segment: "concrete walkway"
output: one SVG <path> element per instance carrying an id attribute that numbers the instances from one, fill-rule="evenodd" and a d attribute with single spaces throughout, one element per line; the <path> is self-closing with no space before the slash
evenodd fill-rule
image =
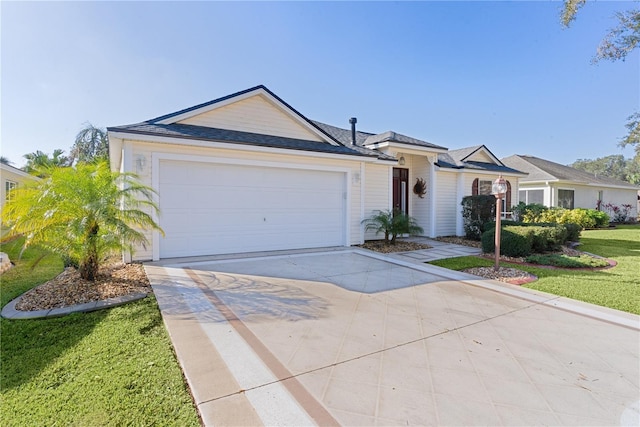
<path id="1" fill-rule="evenodd" d="M 205 425 L 640 425 L 640 317 L 435 267 L 421 262 L 354 249 L 325 252 L 284 254 L 234 259 L 174 261 L 145 266 L 168 330 Z"/>

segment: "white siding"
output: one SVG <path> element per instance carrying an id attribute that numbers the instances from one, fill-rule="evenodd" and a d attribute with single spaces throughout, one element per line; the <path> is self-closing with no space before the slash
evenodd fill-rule
<path id="1" fill-rule="evenodd" d="M 637 202 L 637 191 L 633 189 L 621 189 L 580 185 L 565 183 L 558 183 L 545 187 L 541 187 L 538 185 L 530 185 L 520 182 L 520 190 L 529 189 L 539 189 L 544 188 L 545 192 L 545 205 L 555 207 L 558 203 L 558 189 L 574 190 L 574 208 L 580 208 L 595 209 L 598 198 L 598 192 L 603 190 L 603 204 L 610 203 L 620 206 L 624 204 L 629 204 L 633 207 L 630 216 L 638 217 Z"/>
<path id="2" fill-rule="evenodd" d="M 390 175 L 392 168 L 386 165 L 370 164 L 366 164 L 364 177 L 365 183 L 364 208 L 364 219 L 368 217 L 376 210 L 386 210 L 390 209 Z M 372 232 L 367 232 L 364 236 L 364 240 L 372 240 L 379 239 L 383 237 Z"/>
<path id="3" fill-rule="evenodd" d="M 322 139 L 286 114 L 273 104 L 260 95 L 251 97 L 181 121 L 178 123 L 241 131 L 300 139 L 318 141 L 322 141 Z"/>
<path id="4" fill-rule="evenodd" d="M 430 165 L 427 156 L 409 156 L 411 159 L 411 167 L 409 177 L 409 193 L 410 205 L 409 212 L 411 216 L 415 218 L 417 222 L 424 230 L 424 235 L 428 235 L 430 223 L 430 198 L 433 196 L 429 190 L 429 183 Z M 427 186 L 427 192 L 422 199 L 412 191 L 419 177 L 423 179 Z"/>
<path id="5" fill-rule="evenodd" d="M 459 208 L 460 201 L 457 196 L 457 176 L 455 173 L 443 172 L 437 172 L 437 184 L 438 192 L 436 195 L 436 236 L 456 235 L 456 213 Z"/>
<path id="6" fill-rule="evenodd" d="M 478 151 L 468 158 L 467 161 L 472 161 L 488 163 L 494 163 L 494 159 L 488 155 L 488 154 L 483 151 Z"/>
<path id="7" fill-rule="evenodd" d="M 272 153 L 244 151 L 229 149 L 198 147 L 188 147 L 163 143 L 154 143 L 126 140 L 125 145 L 130 144 L 132 148 L 132 160 L 131 165 L 132 171 L 138 174 L 142 183 L 152 187 L 152 176 L 154 172 L 152 159 L 154 154 L 168 154 L 197 156 L 205 158 L 215 158 L 250 162 L 254 161 L 299 164 L 307 166 L 311 169 L 315 166 L 322 168 L 345 168 L 349 170 L 352 177 L 349 182 L 350 188 L 351 202 L 348 207 L 349 211 L 348 227 L 350 231 L 350 245 L 360 244 L 363 239 L 361 223 L 361 205 L 360 182 L 353 178 L 356 174 L 360 174 L 360 162 L 356 160 L 347 160 L 331 158 L 318 158 L 307 156 L 300 156 Z M 153 250 L 151 242 L 145 247 L 137 247 L 133 256 L 133 260 L 152 260 Z M 364 180 L 371 179 L 375 183 L 388 167 L 381 166 L 382 169 L 375 170 L 375 165 L 366 165 L 374 167 L 375 172 L 371 173 L 372 179 L 366 176 Z M 144 158 L 144 167 L 136 172 L 136 163 L 138 158 Z M 152 242 L 152 232 L 146 232 L 147 239 Z M 386 191 L 387 202 L 382 209 L 388 208 L 388 187 Z"/>

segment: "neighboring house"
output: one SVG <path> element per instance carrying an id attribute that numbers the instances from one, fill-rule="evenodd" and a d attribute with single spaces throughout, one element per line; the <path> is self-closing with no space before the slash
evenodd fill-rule
<path id="1" fill-rule="evenodd" d="M 637 202 L 639 186 L 611 178 L 596 175 L 570 167 L 532 156 L 520 155 L 514 155 L 501 160 L 504 164 L 528 173 L 527 177 L 520 180 L 519 200 L 527 204 L 534 203 L 542 204 L 548 207 L 581 208 L 596 208 L 600 202 L 604 204 L 611 203 L 619 206 L 627 204 L 632 206 L 631 217 L 638 217 L 638 206 Z"/>
<path id="2" fill-rule="evenodd" d="M 32 175 L 10 165 L 2 163 L 0 163 L 1 188 L 0 209 L 4 206 L 7 200 L 10 200 L 11 196 L 11 191 L 21 185 L 26 181 L 38 179 Z"/>
<path id="3" fill-rule="evenodd" d="M 397 208 L 415 217 L 427 236 L 463 234 L 460 202 L 463 196 L 487 191 L 487 184 L 501 173 L 509 180 L 513 192 L 508 198 L 515 199 L 521 173 L 505 166 L 484 146 L 463 150 L 449 151 L 443 147 L 390 131 L 379 134 L 356 131 L 356 119 L 350 120 L 352 129 L 343 129 L 308 119 L 264 86 L 259 86 L 140 123 L 108 128 L 112 170 L 137 173 L 142 181 L 156 190 L 161 213 L 157 220 L 166 233 L 164 238 L 157 232 L 149 232 L 151 245 L 136 251 L 135 260 L 288 249 L 355 245 L 381 236 L 365 232 L 361 222 L 374 211 Z M 418 179 L 425 180 L 426 192 L 422 198 L 412 190 Z"/>

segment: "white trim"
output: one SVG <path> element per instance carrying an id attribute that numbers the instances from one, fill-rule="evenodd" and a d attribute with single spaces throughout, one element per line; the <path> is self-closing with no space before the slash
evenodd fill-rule
<path id="1" fill-rule="evenodd" d="M 456 216 L 456 236 L 464 236 L 464 222 L 462 214 L 462 207 L 460 204 L 465 193 L 465 180 L 463 174 L 459 174 L 457 177 L 457 189 L 456 194 L 457 205 Z"/>
<path id="2" fill-rule="evenodd" d="M 556 183 L 562 185 L 571 185 L 586 186 L 596 188 L 609 188 L 613 189 L 634 190 L 640 190 L 640 186 L 635 186 L 632 184 L 627 185 L 629 186 L 621 185 L 605 184 L 576 181 L 566 181 L 558 179 L 552 180 L 541 180 L 529 181 L 521 180 L 520 183 L 521 186 L 537 185 L 550 185 L 550 183 Z"/>
<path id="3" fill-rule="evenodd" d="M 109 134 L 117 138 L 133 141 L 156 143 L 163 143 L 181 146 L 193 146 L 197 147 L 226 149 L 238 151 L 246 151 L 266 153 L 283 154 L 322 158 L 341 159 L 353 161 L 378 162 L 379 158 L 375 157 L 327 153 L 321 152 L 271 147 L 267 147 L 258 145 L 242 144 L 230 142 L 210 141 L 177 137 L 168 137 L 130 133 L 118 132 L 113 132 Z"/>
<path id="4" fill-rule="evenodd" d="M 344 207 L 343 226 L 344 236 L 343 245 L 346 247 L 350 246 L 351 238 L 350 222 L 351 216 L 351 188 L 352 170 L 347 167 L 329 166 L 309 164 L 304 164 L 232 158 L 223 158 L 208 156 L 189 155 L 158 152 L 152 152 L 151 157 L 152 168 L 151 173 L 152 187 L 159 195 L 160 185 L 160 161 L 179 161 L 218 164 L 245 166 L 265 167 L 287 169 L 311 170 L 344 173 L 343 186 L 344 184 L 343 195 Z M 152 250 L 152 260 L 157 262 L 160 258 L 160 232 L 154 229 L 152 236 L 153 247 Z M 158 223 L 159 219 L 155 212 L 151 217 Z M 159 204 L 158 196 L 154 196 L 154 201 Z"/>
<path id="5" fill-rule="evenodd" d="M 366 167 L 364 162 L 360 162 L 360 219 L 359 217 L 360 222 L 360 238 L 359 240 L 360 244 L 364 244 L 365 229 L 365 225 L 361 222 L 364 220 L 365 212 L 365 196 L 366 198 L 365 189 L 365 173 Z"/>
<path id="6" fill-rule="evenodd" d="M 431 163 L 430 172 L 430 188 L 429 190 L 431 195 L 430 202 L 430 220 L 431 218 L 429 237 L 436 237 L 436 223 L 437 219 L 436 206 L 436 200 L 437 194 L 436 189 L 437 185 L 437 167 L 435 162 Z"/>
<path id="7" fill-rule="evenodd" d="M 306 129 L 330 144 L 334 146 L 340 146 L 340 144 L 334 141 L 323 132 L 309 123 L 299 114 L 275 98 L 263 88 L 256 88 L 255 90 L 234 96 L 224 100 L 217 102 L 174 116 L 158 121 L 159 124 L 171 124 L 229 105 L 256 96 L 261 96 Z"/>
<path id="8" fill-rule="evenodd" d="M 364 147 L 372 149 L 372 148 L 377 149 L 386 148 L 384 147 L 394 148 L 407 154 L 421 155 L 425 156 L 425 153 L 445 153 L 449 150 L 446 149 L 430 147 L 424 147 L 417 145 L 407 143 L 403 143 L 388 141 L 383 142 L 379 142 L 364 144 Z"/>

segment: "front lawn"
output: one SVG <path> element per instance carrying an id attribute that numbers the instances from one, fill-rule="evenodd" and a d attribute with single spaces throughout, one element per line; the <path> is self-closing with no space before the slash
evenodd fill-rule
<path id="1" fill-rule="evenodd" d="M 526 287 L 636 314 L 640 314 L 640 226 L 636 225 L 619 226 L 614 229 L 592 230 L 582 232 L 580 250 L 616 260 L 619 265 L 610 269 L 590 271 L 582 270 L 547 269 L 516 264 L 501 263 L 502 266 L 517 268 L 538 276 L 539 280 L 523 286 Z M 455 270 L 462 270 L 467 268 L 491 266 L 494 262 L 478 257 L 461 257 L 434 261 L 431 264 Z"/>
<path id="2" fill-rule="evenodd" d="M 137 302 L 110 309 L 87 314 L 79 313 L 64 317 L 38 320 L 0 320 L 2 365 L 0 384 L 1 395 L 0 416 L 3 426 L 52 425 L 159 425 L 199 426 L 199 420 L 175 357 L 154 298 L 150 296 Z M 63 268 L 62 261 L 57 257 L 34 249 L 26 251 L 22 259 L 17 262 L 21 241 L 2 245 L 1 251 L 7 252 L 17 266 L 1 275 L 1 306 L 25 291 L 57 275 Z M 40 262 L 33 267 L 33 262 L 41 257 Z"/>

